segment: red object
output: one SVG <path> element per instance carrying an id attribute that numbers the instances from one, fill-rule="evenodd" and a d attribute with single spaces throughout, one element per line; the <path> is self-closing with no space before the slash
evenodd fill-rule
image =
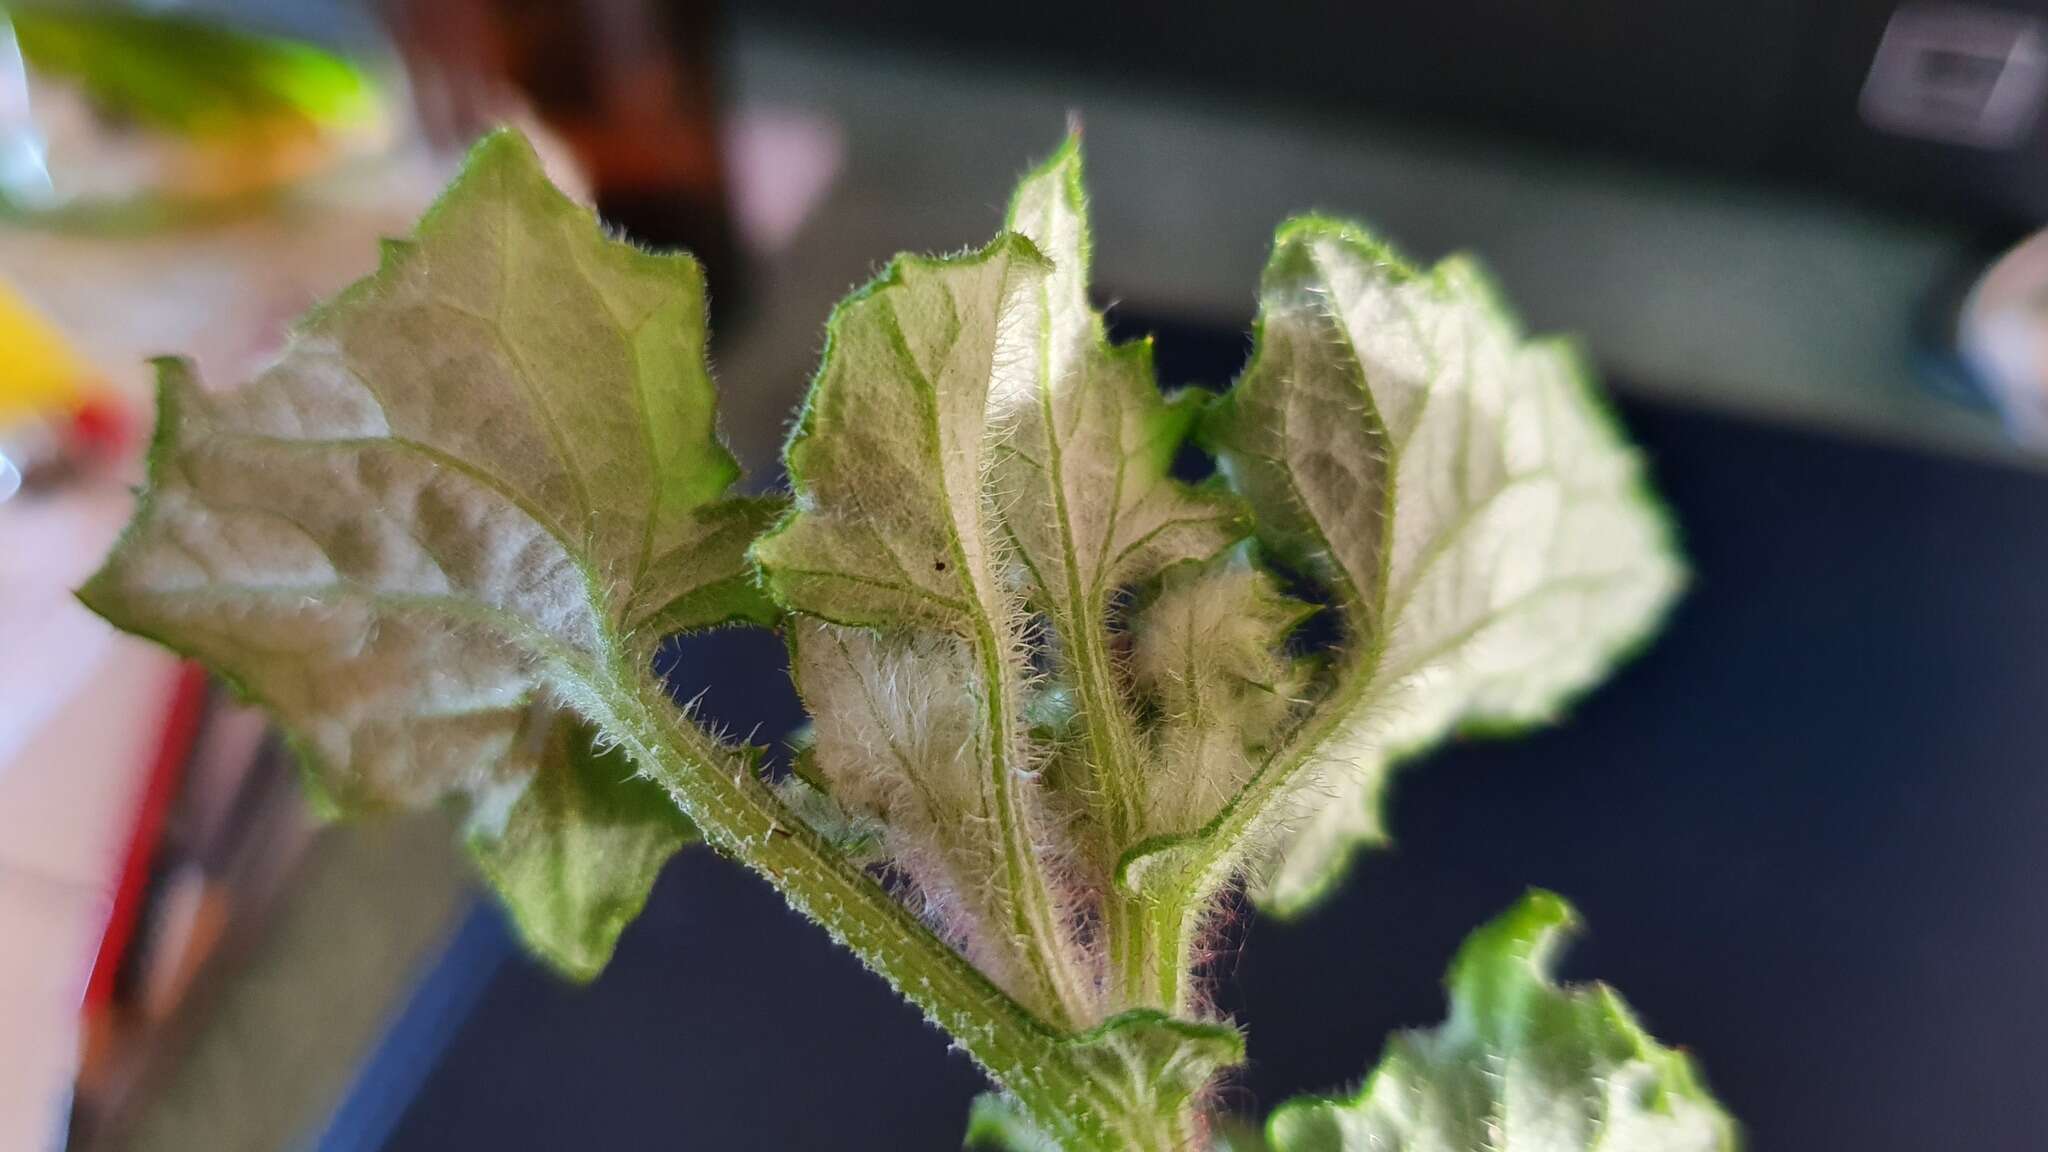
<path id="1" fill-rule="evenodd" d="M 189 661 L 182 663 L 170 697 L 159 743 L 135 816 L 108 919 L 84 996 L 84 1009 L 88 1014 L 105 1007 L 113 998 L 116 977 L 136 931 L 151 868 L 171 803 L 177 794 L 203 719 L 207 693 L 207 677 L 198 664 Z"/>
<path id="2" fill-rule="evenodd" d="M 134 436 L 134 423 L 127 410 L 108 397 L 98 396 L 84 401 L 73 413 L 70 431 L 71 441 L 80 448 L 95 455 L 111 457 L 127 448 Z"/>

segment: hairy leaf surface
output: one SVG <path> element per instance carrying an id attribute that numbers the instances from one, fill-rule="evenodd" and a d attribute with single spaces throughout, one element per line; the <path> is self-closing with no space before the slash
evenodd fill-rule
<path id="1" fill-rule="evenodd" d="M 1208 1120 L 1194 1115 L 1186 1106 L 1218 1070 L 1243 1060 L 1244 1046 L 1241 1036 L 1228 1025 L 1193 1022 L 1146 1009 L 1121 1014 L 1063 1043 L 1063 1055 L 1089 1071 L 1098 1091 L 1111 1093 L 1116 1102 L 1110 1113 L 1124 1117 L 1128 1128 L 1110 1133 L 1107 1148 L 1206 1147 L 1201 1134 Z M 1017 1152 L 1052 1152 L 1072 1144 L 1072 1136 L 1022 1112 L 1009 1097 L 987 1093 L 974 1101 L 965 1146 Z"/>
<path id="2" fill-rule="evenodd" d="M 771 503 L 725 497 L 739 470 L 715 437 L 700 270 L 690 258 L 653 256 L 607 238 L 591 215 L 553 189 L 525 141 L 505 133 L 483 143 L 411 241 L 389 244 L 382 269 L 306 319 L 275 366 L 237 390 L 207 393 L 180 362 L 163 362 L 149 484 L 134 522 L 81 598 L 111 621 L 197 657 L 277 715 L 321 788 L 345 811 L 422 807 L 454 796 L 469 806 L 469 839 L 539 951 L 578 975 L 594 972 L 684 829 L 616 759 L 593 752 L 590 732 L 555 708 L 597 679 L 639 672 L 664 633 L 771 614 L 744 560 L 747 543 L 779 510 Z"/>
<path id="3" fill-rule="evenodd" d="M 889 860 L 914 883 L 919 909 L 984 971 L 1008 988 L 1030 988 L 1033 978 L 1005 932 L 1018 900 L 1007 881 L 1004 840 L 988 833 L 1002 825 L 986 750 L 983 701 L 987 688 L 969 645 L 950 635 L 883 636 L 872 631 L 809 620 L 792 624 L 798 689 L 814 710 L 816 738 L 809 764 L 832 800 L 854 812 L 870 815 L 878 828 Z M 1021 811 L 1028 842 L 1037 847 L 1050 837 L 1035 805 Z"/>
<path id="4" fill-rule="evenodd" d="M 1731 1152 L 1738 1146 L 1734 1125 L 1706 1090 L 1690 1058 L 1651 1039 L 1618 995 L 1603 985 L 1560 987 L 1549 978 L 1551 960 L 1576 920 L 1570 908 L 1554 894 L 1538 892 L 1472 935 L 1460 952 L 1447 979 L 1452 1014 L 1437 1029 L 1402 1033 L 1391 1040 L 1380 1063 L 1355 1096 L 1343 1099 L 1303 1098 L 1285 1104 L 1271 1119 L 1269 1133 L 1275 1152 L 1651 1152 Z"/>
<path id="5" fill-rule="evenodd" d="M 1018 545 L 1032 595 L 1051 619 L 1065 683 L 1086 748 L 1084 774 L 1069 783 L 1092 801 L 1094 845 L 1107 869 L 1131 846 L 1178 825 L 1191 796 L 1230 795 L 1229 782 L 1200 778 L 1212 759 L 1160 764 L 1161 748 L 1146 740 L 1134 711 L 1134 692 L 1120 677 L 1107 620 L 1112 594 L 1151 580 L 1172 564 L 1212 556 L 1244 532 L 1241 506 L 1219 492 L 1193 492 L 1170 475 L 1174 457 L 1198 415 L 1200 395 L 1161 396 L 1148 340 L 1113 346 L 1088 298 L 1091 244 L 1078 135 L 1020 182 L 1009 211 L 1008 226 L 1033 240 L 1053 261 L 1041 288 L 1046 311 L 1040 368 L 1031 394 L 1016 408 L 1000 460 L 1006 525 Z"/>
<path id="6" fill-rule="evenodd" d="M 506 903 L 525 943 L 562 973 L 578 979 L 593 979 L 608 961 L 618 937 L 641 910 L 663 864 L 679 849 L 698 838 L 696 829 L 658 785 L 636 775 L 631 759 L 618 749 L 601 749 L 593 727 L 562 709 L 537 708 L 518 754 L 535 758 L 531 781 L 515 801 L 501 829 L 476 833 L 470 846 L 482 871 Z"/>
<path id="7" fill-rule="evenodd" d="M 826 356 L 787 454 L 798 497 L 793 514 L 756 548 L 770 587 L 787 607 L 842 627 L 799 630 L 795 644 L 799 682 L 818 723 L 815 770 L 838 799 L 882 820 L 895 865 L 912 880 L 925 911 L 1013 993 L 1068 1024 L 1089 1024 L 1111 1005 L 1173 1004 L 1173 977 L 1148 966 L 1124 896 L 1101 885 L 1076 897 L 1075 884 L 1107 876 L 1131 845 L 1212 816 L 1243 777 L 1242 755 L 1229 759 L 1149 732 L 1147 687 L 1132 683 L 1110 610 L 1120 592 L 1149 586 L 1173 565 L 1212 556 L 1245 531 L 1241 505 L 1222 491 L 1196 492 L 1171 477 L 1173 458 L 1198 417 L 1198 403 L 1159 394 L 1147 342 L 1113 347 L 1087 297 L 1089 239 L 1077 138 L 1020 182 L 1003 235 L 982 251 L 944 260 L 903 258 L 834 313 Z M 1092 911 L 1104 924 L 1093 950 L 1070 927 Z M 1159 755 L 1189 755 L 1161 773 Z"/>
<path id="8" fill-rule="evenodd" d="M 1379 839 L 1378 806 L 1388 767 L 1461 726 L 1502 730 L 1548 721 L 1649 633 L 1683 581 L 1667 523 L 1643 478 L 1643 465 L 1595 394 L 1577 352 L 1555 341 L 1525 341 L 1474 267 L 1457 259 L 1418 274 L 1352 226 L 1310 217 L 1283 226 L 1263 281 L 1257 347 L 1252 362 L 1207 427 L 1227 476 L 1254 506 L 1261 542 L 1328 588 L 1346 633 L 1333 687 L 1292 743 L 1266 767 L 1225 838 L 1254 865 L 1254 896 L 1279 912 L 1299 909 L 1323 892 L 1358 845 Z"/>
<path id="9" fill-rule="evenodd" d="M 1103 317 L 1087 304 L 1090 241 L 1078 136 L 1021 182 L 1010 210 L 1009 226 L 1035 243 L 1053 263 L 1041 286 L 1046 316 L 1041 367 L 1030 393 L 1009 417 L 1016 422 L 1001 461 L 1012 469 L 1000 482 L 1016 486 L 1004 506 L 1005 523 L 1018 542 L 1037 598 L 1076 628 L 1099 625 L 1112 590 L 1148 579 L 1175 562 L 1211 556 L 1243 533 L 1242 508 L 1220 493 L 1193 491 L 1170 476 L 1174 456 L 1198 414 L 1198 393 L 1165 398 L 1158 389 L 1149 339 L 1113 346 L 1104 335 Z"/>
<path id="10" fill-rule="evenodd" d="M 1157 706 L 1153 748 L 1144 782 L 1149 834 L 1169 836 L 1196 832 L 1237 796 L 1255 769 L 1265 745 L 1301 705 L 1308 690 L 1308 666 L 1286 655 L 1286 638 L 1312 608 L 1282 595 L 1273 578 L 1237 554 L 1206 566 L 1186 566 L 1168 575 L 1156 597 L 1140 609 L 1133 622 L 1133 681 Z"/>
<path id="11" fill-rule="evenodd" d="M 1044 863 L 1058 857 L 1023 713 L 1029 669 L 1024 634 L 1028 622 L 1009 575 L 1008 547 L 990 481 L 1002 414 L 1034 389 L 1046 313 L 1040 293 L 1049 265 L 1028 240 L 1007 233 L 979 252 L 949 259 L 903 258 L 835 310 L 824 360 L 786 454 L 796 500 L 790 515 L 754 547 L 770 589 L 788 608 L 832 624 L 798 628 L 794 640 L 798 684 L 815 719 L 815 766 L 840 800 L 887 820 L 897 865 L 911 878 L 946 932 L 1007 990 L 1054 1022 L 1086 1025 L 1098 1015 L 1091 979 L 1071 933 L 1076 911 Z"/>

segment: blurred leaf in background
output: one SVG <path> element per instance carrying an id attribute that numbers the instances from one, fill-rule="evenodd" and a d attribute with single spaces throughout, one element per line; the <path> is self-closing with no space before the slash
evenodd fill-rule
<path id="1" fill-rule="evenodd" d="M 81 10 L 10 6 L 0 12 L 11 23 L 24 60 L 37 71 L 78 84 L 102 113 L 160 131 L 187 136 L 234 134 L 293 126 L 311 132 L 363 122 L 377 113 L 375 85 L 362 69 L 345 57 L 303 42 L 246 31 L 190 15 L 108 9 Z"/>
<path id="2" fill-rule="evenodd" d="M 369 151 L 390 138 L 387 102 L 375 71 L 337 50 L 188 13 L 150 12 L 121 6 L 0 5 L 0 207 L 26 213 L 46 224 L 65 222 L 94 226 L 163 223 L 167 210 L 218 207 L 291 185 L 322 170 L 342 155 Z"/>

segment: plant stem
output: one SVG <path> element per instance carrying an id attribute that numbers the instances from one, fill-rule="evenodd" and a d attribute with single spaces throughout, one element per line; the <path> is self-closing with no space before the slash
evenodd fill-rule
<path id="1" fill-rule="evenodd" d="M 1017 754 L 1014 674 L 991 627 L 982 619 L 978 647 L 982 665 L 988 733 L 991 744 L 989 788 L 995 800 L 995 813 L 1003 844 L 1005 877 L 1015 908 L 1013 926 L 1024 946 L 1026 965 L 1041 987 L 1045 1002 L 1062 1014 L 1053 1023 L 1069 1028 L 1093 1025 L 1095 1008 L 1088 984 L 1076 969 L 1061 922 L 1060 911 L 1037 856 L 1021 790 L 1022 781 L 1011 758 Z"/>
<path id="2" fill-rule="evenodd" d="M 1143 821 L 1141 766 L 1129 717 L 1115 682 L 1105 642 L 1101 596 L 1084 593 L 1075 577 L 1071 547 L 1068 560 L 1070 598 L 1090 611 L 1083 617 L 1063 617 L 1058 627 L 1079 698 L 1098 794 L 1098 817 L 1114 850 L 1138 837 Z M 1103 932 L 1109 956 L 1109 1014 L 1137 1008 L 1172 1009 L 1178 994 L 1178 972 L 1163 973 L 1153 962 L 1152 917 L 1140 898 L 1125 892 L 1112 879 L 1102 894 Z"/>
<path id="3" fill-rule="evenodd" d="M 1101 815 L 1111 845 L 1127 844 L 1139 834 L 1142 806 L 1137 764 L 1124 707 L 1112 681 L 1098 614 L 1094 619 L 1072 621 L 1065 642 L 1079 695 L 1098 787 L 1102 794 Z M 1103 924 L 1111 961 L 1111 1013 L 1136 1008 L 1167 1008 L 1172 1004 L 1170 989 L 1161 987 L 1153 977 L 1148 929 L 1150 920 L 1141 904 L 1112 881 L 1103 891 Z"/>
<path id="4" fill-rule="evenodd" d="M 797 911 L 817 922 L 947 1033 L 1021 1103 L 1034 1120 L 1074 1152 L 1120 1152 L 1127 1147 L 1184 1148 L 1172 1143 L 1129 1143 L 1160 1122 L 1156 1117 L 1128 1114 L 1113 1093 L 1074 1063 L 1063 1048 L 1070 1037 L 1036 1018 L 931 932 L 872 879 L 851 864 L 782 805 L 743 758 L 722 747 L 682 715 L 651 676 L 626 674 L 607 684 L 569 686 L 572 702 L 624 742 L 641 769 L 666 788 L 714 847 L 765 877 Z"/>
<path id="5" fill-rule="evenodd" d="M 1139 742 L 1113 670 L 1106 639 L 1107 595 L 1096 581 L 1083 579 L 1084 544 L 1075 538 L 1073 514 L 1068 505 L 1064 442 L 1059 429 L 1060 414 L 1051 381 L 1038 382 L 1038 415 L 1044 434 L 1043 476 L 1057 529 L 1061 588 L 1045 587 L 1060 602 L 1051 613 L 1080 704 L 1092 767 L 1097 821 L 1105 833 L 1112 871 L 1116 855 L 1142 835 L 1145 801 Z M 1161 985 L 1151 962 L 1150 915 L 1136 898 L 1122 892 L 1112 878 L 1102 895 L 1102 927 L 1108 960 L 1107 989 L 1109 1015 L 1136 1008 L 1170 1008 L 1176 997 L 1174 981 Z M 1041 585 L 1048 584 L 1046 571 L 1033 570 Z M 1071 387 L 1088 387 L 1086 381 L 1075 381 Z"/>
<path id="6" fill-rule="evenodd" d="M 1261 843 L 1266 826 L 1279 819 L 1287 797 L 1293 794 L 1304 771 L 1317 761 L 1323 747 L 1351 722 L 1359 700 L 1369 688 L 1379 655 L 1376 645 L 1340 673 L 1336 690 L 1317 705 L 1301 725 L 1261 766 L 1231 803 L 1208 828 L 1176 849 L 1187 854 L 1176 866 L 1183 879 L 1159 901 L 1166 922 L 1154 926 L 1152 964 L 1165 971 L 1188 972 L 1193 964 L 1197 920 L 1206 912 L 1217 893 L 1242 864 L 1241 856 L 1251 844 Z M 1186 1004 L 1174 1004 L 1174 1011 L 1185 1011 Z"/>

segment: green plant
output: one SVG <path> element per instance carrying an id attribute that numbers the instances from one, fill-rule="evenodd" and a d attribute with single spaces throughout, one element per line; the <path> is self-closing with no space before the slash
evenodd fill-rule
<path id="1" fill-rule="evenodd" d="M 371 79 L 346 59 L 308 44 L 245 31 L 224 23 L 173 11 L 30 2 L 0 5 L 0 39 L 11 39 L 26 62 L 37 71 L 78 84 L 107 115 L 183 137 L 293 128 L 305 131 L 356 124 L 376 115 L 376 97 Z"/>
<path id="2" fill-rule="evenodd" d="M 698 266 L 617 243 L 548 184 L 523 140 L 489 138 L 410 241 L 390 245 L 381 271 L 308 317 L 277 365 L 238 390 L 210 395 L 166 360 L 150 481 L 134 523 L 82 597 L 114 623 L 192 653 L 277 715 L 326 802 L 349 812 L 462 801 L 472 848 L 535 950 L 575 977 L 597 972 L 667 855 L 696 837 L 760 873 L 954 1037 L 1001 1087 L 974 1115 L 975 1140 L 1075 1151 L 1259 1145 L 1280 1149 L 1730 1148 L 1733 1130 L 1683 1057 L 1654 1045 L 1609 991 L 1555 987 L 1544 967 L 1570 912 L 1541 892 L 1474 936 L 1452 971 L 1453 1016 L 1441 1030 L 1398 1037 L 1355 1100 L 1288 1103 L 1262 1136 L 1219 1127 L 1204 1087 L 1245 1054 L 1239 1029 L 1209 1008 L 1197 968 L 1217 905 L 1234 884 L 1280 915 L 1311 903 L 1379 833 L 1378 801 L 1392 767 L 1457 728 L 1511 730 L 1548 720 L 1648 634 L 1683 580 L 1668 528 L 1633 454 L 1569 346 L 1522 340 L 1475 268 L 1457 260 L 1417 273 L 1352 225 L 1309 217 L 1282 226 L 1262 284 L 1256 351 L 1225 395 L 1159 394 L 1147 342 L 1112 345 L 1086 295 L 1089 243 L 1077 139 L 1023 179 L 996 240 L 953 258 L 901 257 L 833 312 L 823 361 L 787 447 L 789 498 L 732 496 L 738 468 L 716 438 Z M 781 628 L 813 726 L 785 774 L 676 709 L 649 666 L 665 636 L 738 621 Z M 1216 478 L 1190 487 L 1171 468 L 1189 441 L 1214 455 Z M 1310 615 L 1327 616 L 1335 644 L 1301 642 Z"/>

